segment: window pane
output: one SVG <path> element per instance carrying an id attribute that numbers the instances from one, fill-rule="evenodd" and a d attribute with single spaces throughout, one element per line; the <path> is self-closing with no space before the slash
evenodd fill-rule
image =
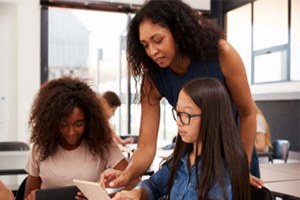
<path id="1" fill-rule="evenodd" d="M 271 47 L 280 45 L 287 44 L 288 40 L 288 0 L 260 0 L 258 1 L 254 1 L 254 19 L 253 34 L 254 38 L 253 45 L 254 50 L 259 50 Z"/>
<path id="2" fill-rule="evenodd" d="M 121 92 L 121 80 L 124 82 L 123 85 L 127 86 L 127 79 L 121 73 L 121 68 L 125 68 L 123 60 L 125 48 L 122 44 L 123 38 L 126 37 L 126 29 L 128 18 L 126 14 L 107 12 L 92 11 L 71 9 L 67 9 L 49 8 L 49 59 L 48 63 L 49 69 L 49 79 L 58 78 L 64 75 L 73 75 L 85 79 L 89 78 L 91 84 L 96 92 L 102 93 L 108 90 L 112 91 L 119 95 L 122 102 L 121 109 L 117 109 L 115 115 L 110 121 L 117 134 L 123 132 L 127 133 L 126 127 L 120 125 L 127 122 L 127 104 L 125 96 L 126 90 Z"/>
<path id="3" fill-rule="evenodd" d="M 227 19 L 227 41 L 237 50 L 241 57 L 244 63 L 246 69 L 248 80 L 249 82 L 251 79 L 251 4 L 246 5 L 228 12 L 226 17 Z"/>
<path id="4" fill-rule="evenodd" d="M 298 0 L 292 0 L 291 5 L 292 5 L 291 18 L 291 80 L 295 81 L 299 81 L 300 79 L 300 32 L 300 1 Z"/>
<path id="5" fill-rule="evenodd" d="M 286 80 L 286 59 L 287 57 L 285 49 L 284 51 L 283 51 L 267 54 L 262 55 L 254 57 L 254 82 L 257 83 L 266 82 L 277 81 Z"/>

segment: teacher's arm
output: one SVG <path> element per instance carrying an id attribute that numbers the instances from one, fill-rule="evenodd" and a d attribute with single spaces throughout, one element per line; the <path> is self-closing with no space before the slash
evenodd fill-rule
<path id="1" fill-rule="evenodd" d="M 247 154 L 249 166 L 250 167 L 254 144 L 256 136 L 256 112 L 249 85 L 247 79 L 245 68 L 243 62 L 241 58 L 237 52 L 229 43 L 224 40 L 220 40 L 219 43 L 220 52 L 219 59 L 222 71 L 225 78 L 225 82 L 228 88 L 234 103 L 236 105 L 237 109 L 240 119 L 240 136 Z M 260 188 L 263 184 L 261 180 L 255 177 L 250 174 L 250 184 L 256 188 Z"/>
<path id="2" fill-rule="evenodd" d="M 141 116 L 139 137 L 137 149 L 134 152 L 130 162 L 125 171 L 120 174 L 116 179 L 110 182 L 109 187 L 121 187 L 125 185 L 130 181 L 135 179 L 142 175 L 150 166 L 152 163 L 156 153 L 157 139 L 160 117 L 160 102 L 161 96 L 160 94 L 154 85 L 150 77 L 146 76 L 143 81 L 144 81 L 144 85 L 142 89 L 145 95 L 141 102 Z M 108 171 L 101 173 L 100 182 L 113 174 L 113 172 Z M 152 90 L 150 89 L 152 86 Z"/>

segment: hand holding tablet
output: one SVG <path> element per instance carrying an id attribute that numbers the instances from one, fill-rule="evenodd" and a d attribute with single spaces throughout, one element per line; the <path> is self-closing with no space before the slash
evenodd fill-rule
<path id="1" fill-rule="evenodd" d="M 100 200 L 98 199 L 105 200 L 111 200 L 111 199 L 106 192 L 99 184 L 100 183 L 94 182 L 86 181 L 74 179 L 73 181 L 74 183 L 86 197 L 90 200 Z"/>

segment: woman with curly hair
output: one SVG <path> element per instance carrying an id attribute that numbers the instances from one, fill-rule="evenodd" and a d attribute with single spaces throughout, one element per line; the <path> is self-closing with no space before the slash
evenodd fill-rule
<path id="1" fill-rule="evenodd" d="M 28 173 L 28 177 L 26 185 L 25 194 L 26 199 L 34 199 L 35 189 L 40 189 L 58 187 L 73 185 L 73 178 L 91 181 L 98 181 L 101 172 L 108 168 L 123 170 L 127 167 L 128 163 L 124 156 L 111 137 L 110 127 L 102 107 L 95 92 L 83 81 L 77 78 L 66 77 L 52 80 L 42 85 L 34 100 L 31 110 L 29 122 L 29 126 L 31 129 L 31 136 L 30 141 L 34 144 L 25 169 Z"/>
<path id="2" fill-rule="evenodd" d="M 133 178 L 137 177 L 143 173 L 151 164 L 155 156 L 160 117 L 160 101 L 164 96 L 175 109 L 180 88 L 188 81 L 194 78 L 201 77 L 213 77 L 219 79 L 229 92 L 231 96 L 233 113 L 248 157 L 249 166 L 251 174 L 249 174 L 251 186 L 252 185 L 260 189 L 263 184 L 259 178 L 260 176 L 257 155 L 254 145 L 256 133 L 256 123 L 255 110 L 243 63 L 239 55 L 236 51 L 228 42 L 223 39 L 224 35 L 222 31 L 211 23 L 208 19 L 201 17 L 199 13 L 186 4 L 179 0 L 166 1 L 156 0 L 152 0 L 145 3 L 143 7 L 138 11 L 130 23 L 128 28 L 127 43 L 127 56 L 128 64 L 136 81 L 136 85 L 141 81 L 140 98 L 141 107 L 142 111 L 138 145 L 138 149 L 134 153 L 129 166 L 120 176 L 111 183 L 110 187 L 118 187 L 124 184 Z M 101 175 L 101 181 L 112 172 L 107 171 Z"/>

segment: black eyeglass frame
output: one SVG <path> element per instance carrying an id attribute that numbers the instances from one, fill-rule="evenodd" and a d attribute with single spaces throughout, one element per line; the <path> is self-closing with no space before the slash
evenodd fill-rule
<path id="1" fill-rule="evenodd" d="M 180 119 L 181 123 L 185 125 L 189 125 L 192 117 L 202 116 L 200 115 L 202 114 L 196 114 L 192 115 L 188 113 L 184 112 L 179 112 L 174 108 L 172 108 L 172 112 L 174 120 L 177 121 L 178 117 Z M 188 123 L 184 123 L 182 119 L 181 118 L 181 113 L 183 113 L 187 115 L 188 117 Z M 175 113 L 176 111 L 176 115 L 175 117 Z"/>

